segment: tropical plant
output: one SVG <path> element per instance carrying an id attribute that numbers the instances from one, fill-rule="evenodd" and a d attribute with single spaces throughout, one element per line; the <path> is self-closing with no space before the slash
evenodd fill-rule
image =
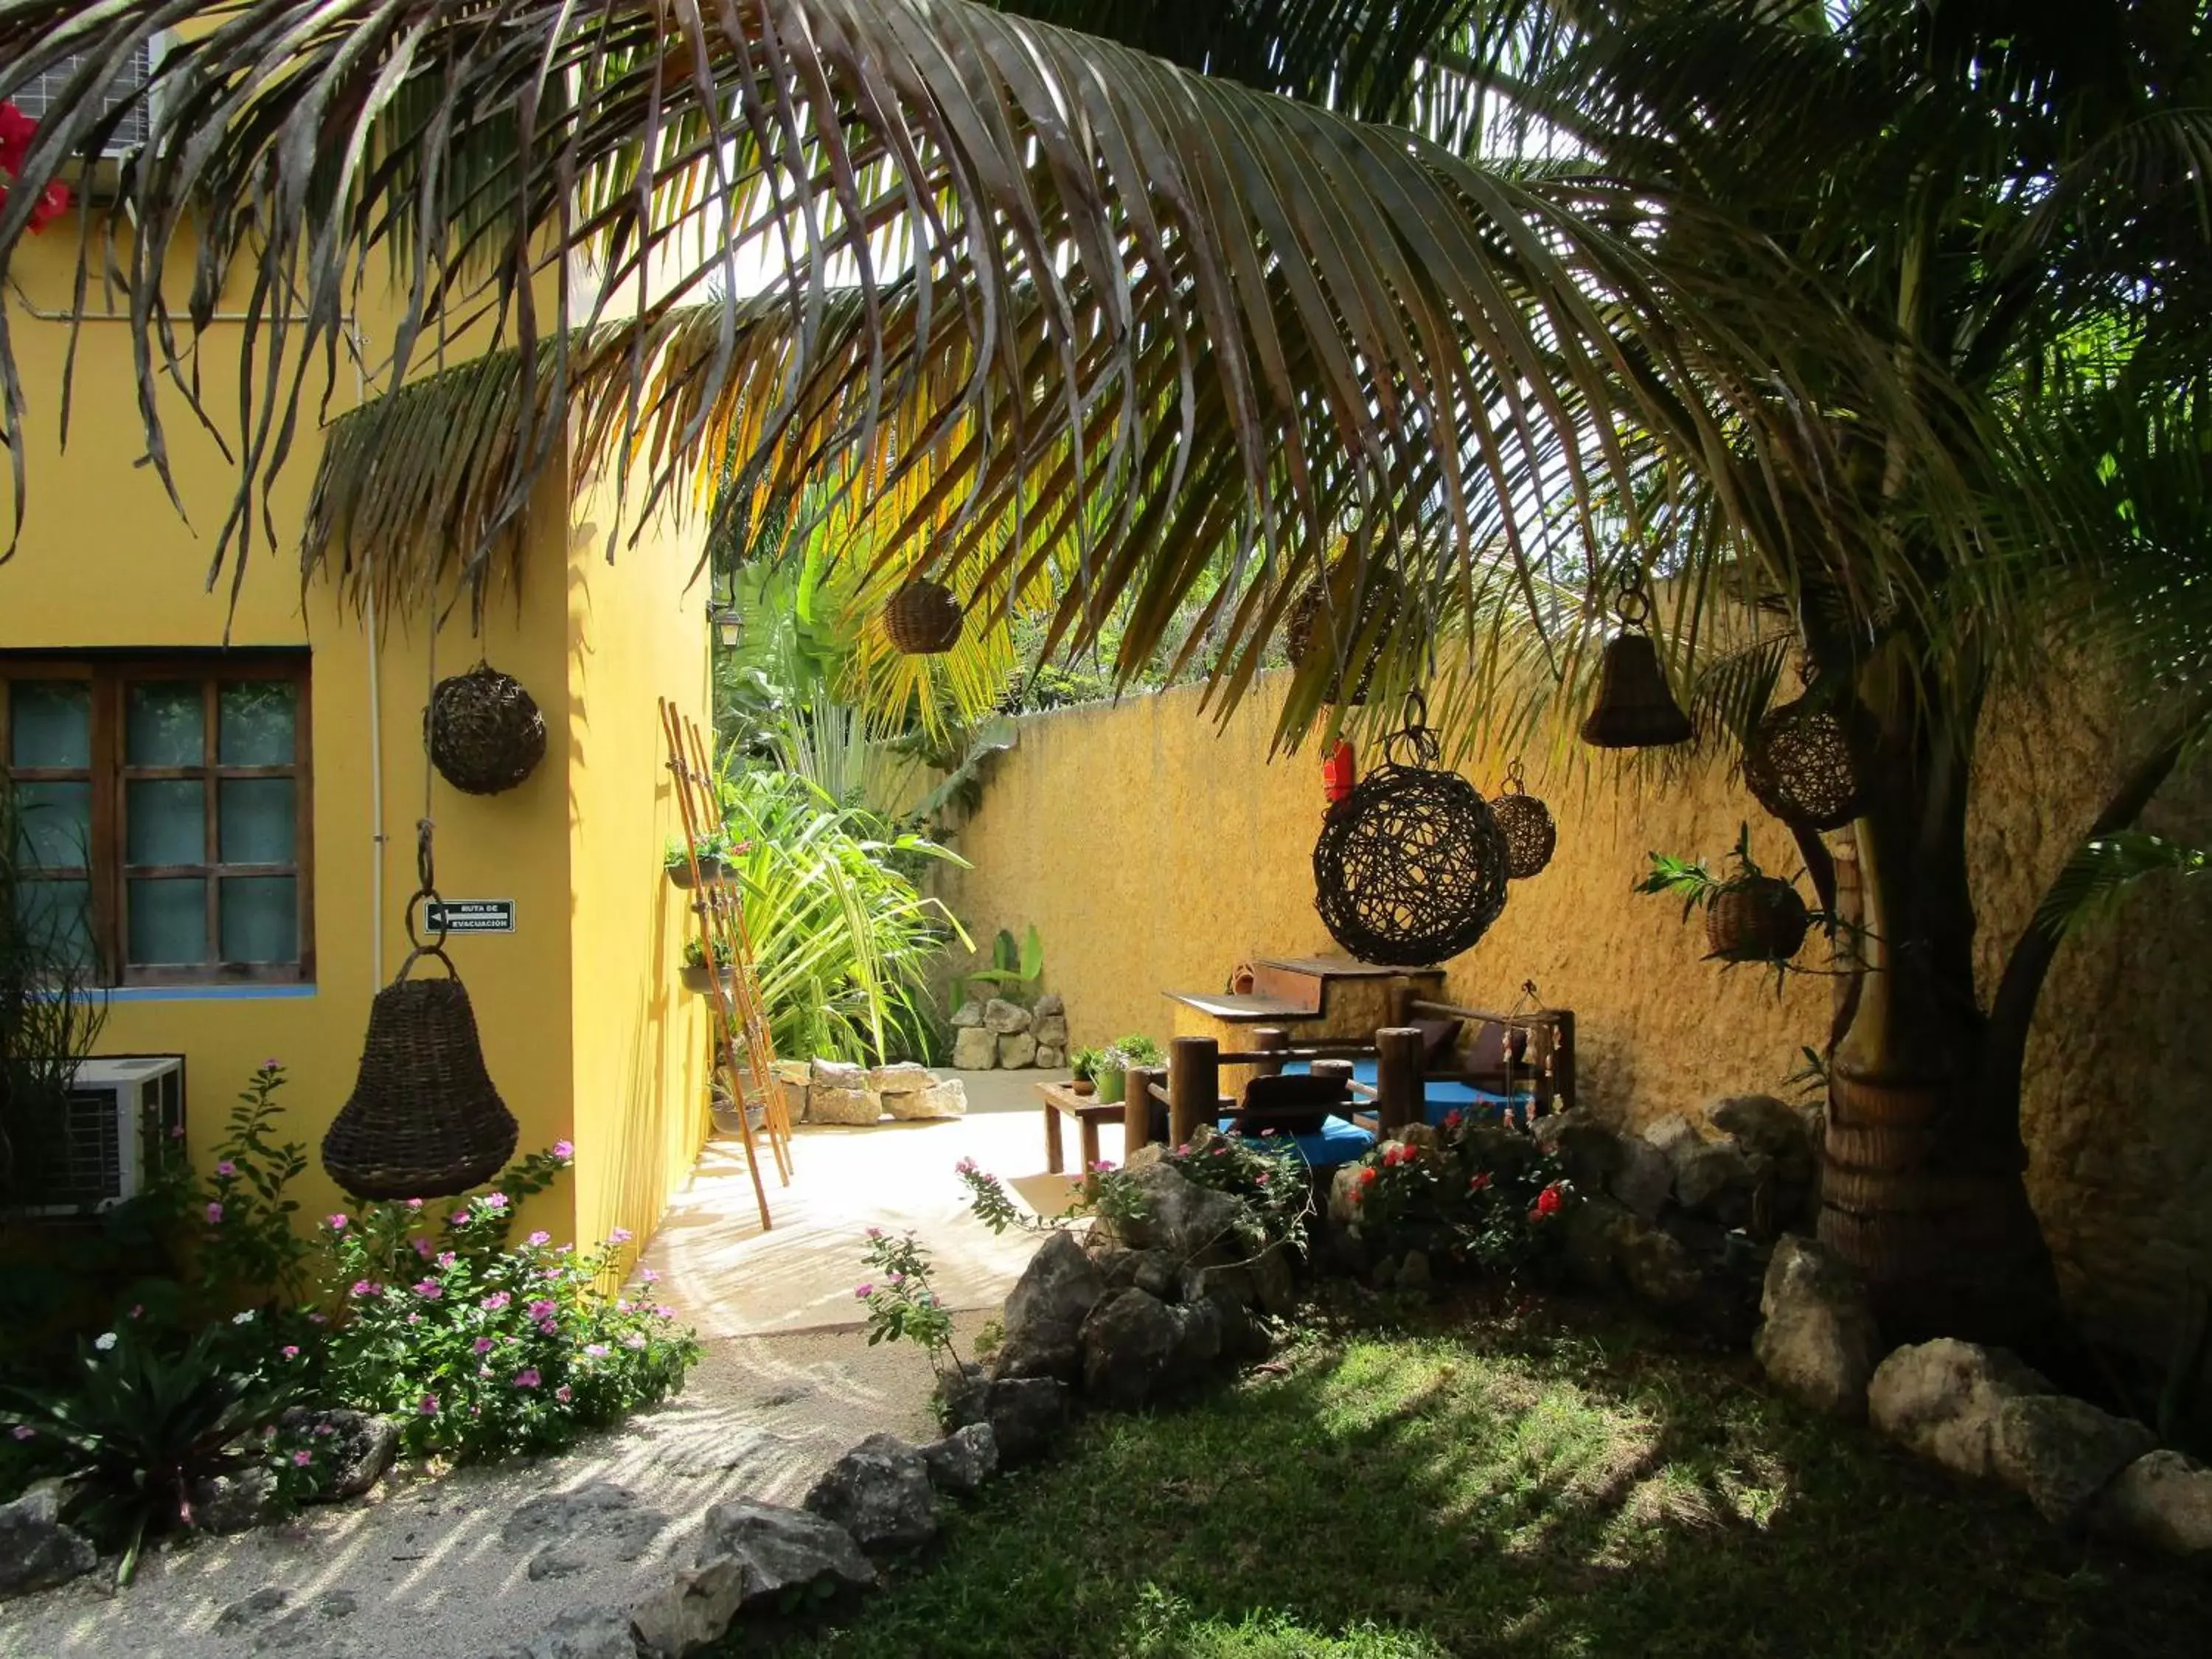
<path id="1" fill-rule="evenodd" d="M 277 1121 L 284 1109 L 275 1098 L 286 1082 L 282 1064 L 271 1058 L 256 1070 L 232 1109 L 226 1135 L 217 1146 L 211 1173 L 187 1214 L 200 1228 L 193 1246 L 201 1285 L 217 1304 L 295 1304 L 304 1297 L 309 1247 L 293 1223 L 301 1206 L 288 1188 L 307 1167 L 304 1144 L 275 1139 Z"/>
<path id="2" fill-rule="evenodd" d="M 933 1286 L 930 1255 L 911 1231 L 895 1239 L 880 1228 L 869 1228 L 863 1255 L 869 1277 L 855 1286 L 854 1295 L 865 1306 L 868 1344 L 872 1346 L 885 1341 L 912 1340 L 923 1346 L 938 1374 L 958 1376 L 963 1367 L 954 1342 L 952 1315 Z"/>
<path id="3" fill-rule="evenodd" d="M 682 965 L 688 969 L 703 969 L 707 963 L 708 948 L 696 938 L 686 939 L 681 953 Z M 712 941 L 712 953 L 716 969 L 727 970 L 733 965 L 734 955 L 729 941 L 717 935 Z"/>
<path id="4" fill-rule="evenodd" d="M 664 867 L 671 871 L 688 871 L 694 859 L 702 866 L 717 862 L 725 856 L 728 845 L 726 837 L 719 832 L 711 832 L 688 844 L 679 838 L 670 838 L 664 850 Z"/>
<path id="5" fill-rule="evenodd" d="M 919 835 L 891 832 L 865 809 L 839 805 L 798 775 L 751 768 L 726 757 L 720 785 L 726 823 L 745 851 L 732 855 L 730 869 L 741 884 L 752 953 L 775 1050 L 783 1054 L 884 1062 L 902 1057 L 926 1058 L 936 1038 L 929 968 L 951 941 L 968 942 L 957 921 L 936 899 L 924 896 L 892 860 L 958 860 Z"/>
<path id="6" fill-rule="evenodd" d="M 994 939 L 990 968 L 969 970 L 963 976 L 971 987 L 981 987 L 985 994 L 1026 1003 L 1034 1002 L 1039 992 L 1043 964 L 1041 939 L 1036 927 L 1031 923 L 1018 944 L 1010 930 L 1001 928 Z"/>

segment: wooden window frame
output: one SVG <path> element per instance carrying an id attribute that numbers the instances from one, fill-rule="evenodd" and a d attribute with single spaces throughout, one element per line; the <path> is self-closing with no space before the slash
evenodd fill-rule
<path id="1" fill-rule="evenodd" d="M 111 988 L 313 982 L 315 977 L 310 657 L 306 651 L 184 651 L 155 653 L 0 653 L 0 770 L 18 781 L 88 781 L 92 785 L 90 866 L 42 872 L 44 878 L 86 880 L 98 983 Z M 289 876 L 296 880 L 297 962 L 135 965 L 127 963 L 129 880 L 166 877 L 200 878 L 205 883 L 209 948 L 221 951 L 221 889 L 224 878 Z M 8 768 L 9 694 L 15 681 L 85 681 L 90 709 L 90 765 L 76 769 Z M 204 862 L 179 866 L 125 866 L 126 787 L 130 781 L 196 780 L 203 784 Z M 129 688 L 144 683 L 197 684 L 203 696 L 202 751 L 198 766 L 148 767 L 125 763 L 125 723 Z M 221 859 L 221 782 L 262 778 L 294 780 L 294 861 L 288 865 L 225 864 Z M 220 696 L 222 686 L 255 681 L 290 683 L 295 690 L 294 759 L 287 767 L 228 766 L 221 763 Z"/>

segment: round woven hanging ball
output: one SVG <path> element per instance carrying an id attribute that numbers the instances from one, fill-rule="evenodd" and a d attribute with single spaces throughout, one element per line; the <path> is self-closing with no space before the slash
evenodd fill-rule
<path id="1" fill-rule="evenodd" d="M 1314 853 L 1317 909 L 1334 939 L 1357 959 L 1378 965 L 1430 966 L 1474 945 L 1500 914 L 1505 902 L 1510 855 L 1506 840 L 1489 805 L 1465 779 L 1450 772 L 1387 763 L 1363 780 L 1326 819 Z"/>
<path id="2" fill-rule="evenodd" d="M 1510 791 L 1489 801 L 1490 810 L 1506 841 L 1509 858 L 1509 878 L 1520 880 L 1535 875 L 1549 865 L 1556 847 L 1557 830 L 1552 816 L 1542 800 L 1523 793 Z"/>
<path id="3" fill-rule="evenodd" d="M 1726 962 L 1789 962 L 1802 947 L 1810 927 L 1810 913 L 1793 885 L 1778 877 L 1759 877 L 1717 893 L 1707 907 L 1707 934 L 1710 954 Z"/>
<path id="4" fill-rule="evenodd" d="M 1370 641 L 1347 695 L 1342 676 L 1332 687 L 1329 701 L 1354 706 L 1365 704 L 1375 672 L 1383 656 L 1383 641 L 1398 619 L 1403 597 L 1401 583 L 1393 571 L 1377 567 L 1365 577 L 1359 614 L 1349 630 L 1354 649 L 1363 638 Z M 1332 647 L 1323 609 L 1324 587 L 1317 578 L 1295 599 L 1285 623 L 1285 652 L 1292 666 L 1301 666 L 1313 651 L 1329 652 Z"/>
<path id="5" fill-rule="evenodd" d="M 471 794 L 490 795 L 514 787 L 528 777 L 544 757 L 548 739 L 544 718 L 533 698 L 514 678 L 483 663 L 465 673 L 438 682 L 425 714 L 426 740 L 435 769 L 453 787 Z"/>
<path id="6" fill-rule="evenodd" d="M 1831 708 L 1810 706 L 1802 699 L 1769 711 L 1755 726 L 1743 753 L 1742 769 L 1746 787 L 1764 808 L 1784 822 L 1823 831 L 1838 829 L 1855 819 L 1863 808 L 1864 777 L 1858 745 L 1853 739 L 1853 721 Z"/>
<path id="7" fill-rule="evenodd" d="M 956 595 L 940 582 L 916 577 L 902 584 L 884 605 L 883 617 L 887 635 L 896 649 L 907 655 L 940 654 L 951 651 L 961 637 L 964 617 Z"/>

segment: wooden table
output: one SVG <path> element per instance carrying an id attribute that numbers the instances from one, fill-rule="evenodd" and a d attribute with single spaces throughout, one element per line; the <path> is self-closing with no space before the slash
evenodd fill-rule
<path id="1" fill-rule="evenodd" d="M 1126 1110 L 1123 1102 L 1102 1103 L 1093 1095 L 1077 1095 L 1068 1083 L 1042 1082 L 1036 1085 L 1043 1103 L 1048 1172 L 1064 1173 L 1062 1115 L 1075 1120 L 1079 1127 L 1083 1172 L 1087 1174 L 1100 1160 L 1098 1126 L 1103 1123 L 1122 1123 Z"/>

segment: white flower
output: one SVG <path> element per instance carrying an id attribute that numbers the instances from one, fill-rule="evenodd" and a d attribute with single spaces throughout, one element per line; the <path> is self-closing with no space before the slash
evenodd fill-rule
<path id="1" fill-rule="evenodd" d="M 254 1316 L 252 1310 L 246 1310 L 234 1315 L 232 1322 L 235 1325 L 244 1325 L 251 1322 Z"/>
<path id="2" fill-rule="evenodd" d="M 115 1346 L 118 1339 L 114 1332 L 107 1332 L 96 1338 L 94 1345 L 95 1348 L 102 1352 L 112 1350 Z"/>

